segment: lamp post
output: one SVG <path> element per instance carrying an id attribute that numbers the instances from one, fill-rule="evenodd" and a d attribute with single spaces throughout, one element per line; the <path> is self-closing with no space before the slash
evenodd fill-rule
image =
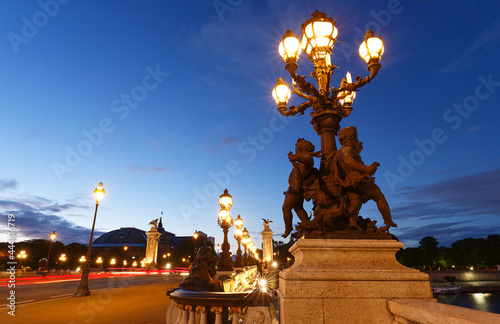
<path id="1" fill-rule="evenodd" d="M 22 250 L 17 256 L 18 259 L 20 260 L 21 268 L 22 269 L 24 270 L 23 262 L 27 257 L 26 251 Z"/>
<path id="2" fill-rule="evenodd" d="M 88 288 L 88 278 L 90 270 L 91 253 L 91 249 L 96 218 L 99 203 L 102 199 L 105 193 L 102 182 L 100 182 L 98 187 L 94 191 L 95 198 L 96 200 L 96 204 L 91 233 L 88 250 L 87 251 L 85 261 L 82 266 L 82 274 L 80 284 L 77 290 L 74 294 L 74 297 L 78 297 L 87 296 L 91 294 Z"/>
<path id="3" fill-rule="evenodd" d="M 337 151 L 335 136 L 339 131 L 342 118 L 349 116 L 352 110 L 352 102 L 358 89 L 370 82 L 378 73 L 381 67 L 379 62 L 384 51 L 383 41 L 374 35 L 373 31 L 368 30 L 359 49 L 359 54 L 366 63 L 370 75 L 364 78 L 357 76 L 353 82 L 349 71 L 341 81 L 337 88 L 331 87 L 330 81 L 338 66 L 332 65 L 330 56 L 338 35 L 336 22 L 324 13 L 315 11 L 310 18 L 302 24 L 302 40 L 295 36 L 291 30 L 287 30 L 279 46 L 279 52 L 285 63 L 285 68 L 293 80 L 292 84 L 293 90 L 280 78 L 272 92 L 280 113 L 284 116 L 302 115 L 311 106 L 311 122 L 321 141 L 321 151 L 310 156 L 321 157 L 320 171 L 317 177 L 322 194 L 316 193 L 318 198 L 313 198 L 313 203 L 317 214 L 329 213 L 328 207 L 338 203 L 339 197 L 335 194 L 340 190 L 336 176 L 332 170 L 333 153 Z M 314 66 L 311 75 L 316 80 L 316 85 L 307 82 L 305 76 L 300 76 L 296 73 L 298 66 L 297 62 L 302 49 L 307 55 L 309 60 Z M 297 106 L 286 107 L 292 93 L 306 100 Z M 284 237 L 288 236 L 292 228 L 291 220 L 286 226 Z M 349 226 L 360 229 L 355 222 L 356 217 L 351 217 L 355 220 L 351 222 Z"/>
<path id="4" fill-rule="evenodd" d="M 223 194 L 219 198 L 219 202 L 221 209 L 218 216 L 218 223 L 223 230 L 224 236 L 224 240 L 222 246 L 222 251 L 220 254 L 220 260 L 218 264 L 219 270 L 224 271 L 232 271 L 233 267 L 233 262 L 230 255 L 229 250 L 230 246 L 228 242 L 228 232 L 229 228 L 233 225 L 233 220 L 229 213 L 231 207 L 233 202 L 231 195 L 228 194 L 228 190 L 226 188 Z"/>
<path id="5" fill-rule="evenodd" d="M 194 263 L 196 259 L 196 245 L 197 239 L 199 235 L 197 231 L 196 229 L 193 235 L 194 241 L 194 246 L 193 263 Z"/>
<path id="6" fill-rule="evenodd" d="M 245 227 L 242 232 L 242 241 L 244 248 L 243 263 L 245 266 L 248 265 L 247 245 L 249 241 L 249 235 L 247 230 L 246 227 Z"/>
<path id="7" fill-rule="evenodd" d="M 62 269 L 67 259 L 66 254 L 65 255 L 64 253 L 60 255 L 59 259 L 61 266 Z"/>
<path id="8" fill-rule="evenodd" d="M 54 230 L 53 232 L 50 236 L 50 240 L 51 240 L 49 244 L 49 250 L 47 258 L 47 275 L 49 271 L 49 261 L 51 250 L 53 243 L 57 236 Z"/>
<path id="9" fill-rule="evenodd" d="M 241 244 L 242 236 L 243 232 L 242 230 L 244 223 L 243 219 L 238 215 L 234 222 L 235 228 L 234 238 L 237 240 L 238 244 L 237 254 L 236 256 L 235 263 L 235 267 L 239 268 L 243 267 L 242 257 Z"/>

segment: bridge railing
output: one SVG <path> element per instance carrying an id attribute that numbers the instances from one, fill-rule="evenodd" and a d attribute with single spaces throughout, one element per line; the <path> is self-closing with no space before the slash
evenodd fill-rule
<path id="1" fill-rule="evenodd" d="M 500 323 L 500 315 L 446 304 L 439 303 L 432 301 L 420 299 L 395 299 L 388 301 L 388 306 L 390 311 L 395 317 L 393 324 L 433 324 L 437 323 L 460 324 L 473 324 Z"/>
<path id="2" fill-rule="evenodd" d="M 167 314 L 166 324 L 208 324 L 212 323 L 219 324 L 238 324 L 243 317 L 243 323 L 254 323 L 254 319 L 258 319 L 257 323 L 271 323 L 271 316 L 269 312 L 270 298 L 267 294 L 256 290 L 248 292 L 234 292 L 230 293 L 222 292 L 203 292 L 187 291 L 180 289 L 170 293 L 170 297 L 173 301 L 170 305 Z"/>

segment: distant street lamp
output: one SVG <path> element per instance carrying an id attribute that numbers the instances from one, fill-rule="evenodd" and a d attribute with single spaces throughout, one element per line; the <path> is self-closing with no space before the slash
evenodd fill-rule
<path id="1" fill-rule="evenodd" d="M 197 239 L 199 235 L 197 231 L 196 229 L 193 235 L 194 239 L 194 247 L 193 262 L 194 264 L 196 257 L 196 247 Z"/>
<path id="2" fill-rule="evenodd" d="M 217 244 L 217 246 L 215 248 L 217 254 L 219 257 L 221 252 L 221 248 L 220 244 Z"/>
<path id="3" fill-rule="evenodd" d="M 51 242 L 50 240 L 49 246 L 49 250 L 47 260 L 47 273 L 49 270 L 49 260 L 52 246 L 53 242 L 56 238 L 56 234 L 54 230 L 53 232 L 50 236 Z"/>
<path id="4" fill-rule="evenodd" d="M 65 263 L 67 259 L 66 254 L 65 255 L 64 253 L 60 255 L 59 259 L 61 266 L 62 269 L 64 267 L 64 263 Z"/>
<path id="5" fill-rule="evenodd" d="M 114 266 L 116 263 L 116 259 L 114 258 L 113 257 L 110 261 L 110 265 Z"/>
<path id="6" fill-rule="evenodd" d="M 242 229 L 243 229 L 244 222 L 240 215 L 238 215 L 234 222 L 235 228 L 234 238 L 237 240 L 238 244 L 237 254 L 236 256 L 235 263 L 235 267 L 239 268 L 243 267 L 242 255 L 241 246 L 241 242 L 243 233 Z"/>
<path id="7" fill-rule="evenodd" d="M 247 250 L 247 246 L 250 240 L 248 232 L 246 228 L 246 226 L 242 232 L 242 241 L 244 248 L 243 263 L 245 266 L 248 265 L 248 259 Z"/>
<path id="8" fill-rule="evenodd" d="M 82 274 L 80 284 L 77 290 L 74 294 L 74 297 L 78 297 L 87 296 L 91 294 L 88 288 L 88 278 L 90 270 L 91 249 L 96 218 L 99 203 L 102 199 L 105 193 L 102 182 L 100 182 L 98 187 L 94 191 L 96 201 L 96 205 L 91 233 L 88 250 L 87 249 L 86 260 L 82 267 Z"/>
<path id="9" fill-rule="evenodd" d="M 222 246 L 222 251 L 220 254 L 220 260 L 218 264 L 219 270 L 224 271 L 232 271 L 233 267 L 233 262 L 231 256 L 229 252 L 230 246 L 228 242 L 228 232 L 229 228 L 233 225 L 233 220 L 229 212 L 233 202 L 232 198 L 229 194 L 227 189 L 225 189 L 223 194 L 219 197 L 219 203 L 221 207 L 218 217 L 218 223 L 223 230 L 224 236 L 224 240 Z"/>
<path id="10" fill-rule="evenodd" d="M 18 259 L 20 260 L 21 268 L 23 268 L 23 262 L 27 257 L 26 251 L 22 250 L 17 256 Z"/>

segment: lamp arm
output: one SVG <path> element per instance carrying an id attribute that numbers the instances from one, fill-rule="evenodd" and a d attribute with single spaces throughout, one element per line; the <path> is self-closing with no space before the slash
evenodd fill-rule
<path id="1" fill-rule="evenodd" d="M 293 85 L 294 90 L 290 92 L 294 93 L 299 96 L 309 101 L 310 99 L 311 101 L 311 96 L 309 96 L 300 91 L 300 89 L 296 86 L 298 85 L 294 84 Z"/>
<path id="2" fill-rule="evenodd" d="M 296 107 L 294 106 L 290 106 L 290 108 L 284 107 L 278 107 L 278 111 L 284 116 L 288 117 L 289 116 L 294 116 L 297 114 L 304 114 L 305 110 L 313 105 L 311 101 L 308 101 L 303 103 Z"/>
<path id="3" fill-rule="evenodd" d="M 289 73 L 292 78 L 295 82 L 298 87 L 301 91 L 302 92 L 317 98 L 318 96 L 319 98 L 319 92 L 314 85 L 311 84 L 306 81 L 305 80 L 305 76 L 301 76 L 297 75 L 295 70 L 292 69 L 288 69 Z M 295 84 L 294 87 L 295 89 Z"/>
<path id="4" fill-rule="evenodd" d="M 375 78 L 379 71 L 381 67 L 382 66 L 378 63 L 370 63 L 368 67 L 369 72 L 370 70 L 370 75 L 364 78 L 364 79 L 360 76 L 356 76 L 356 81 L 351 83 L 347 83 L 344 90 L 354 91 L 355 90 L 367 84 L 373 79 Z"/>

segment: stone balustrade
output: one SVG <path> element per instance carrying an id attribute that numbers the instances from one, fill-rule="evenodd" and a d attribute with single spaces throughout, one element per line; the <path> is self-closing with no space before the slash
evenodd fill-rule
<path id="1" fill-rule="evenodd" d="M 394 316 L 394 324 L 434 324 L 438 323 L 455 324 L 473 324 L 500 323 L 500 314 L 489 313 L 466 308 L 439 303 L 432 301 L 420 299 L 395 299 L 387 301 L 389 310 Z"/>
<path id="2" fill-rule="evenodd" d="M 271 316 L 269 311 L 270 299 L 268 295 L 259 291 L 226 293 L 224 292 L 201 292 L 187 291 L 180 289 L 171 293 L 170 296 L 173 301 L 169 306 L 167 313 L 166 324 L 207 324 L 211 323 L 220 324 L 239 324 L 242 317 L 245 324 L 256 323 L 271 323 Z"/>

